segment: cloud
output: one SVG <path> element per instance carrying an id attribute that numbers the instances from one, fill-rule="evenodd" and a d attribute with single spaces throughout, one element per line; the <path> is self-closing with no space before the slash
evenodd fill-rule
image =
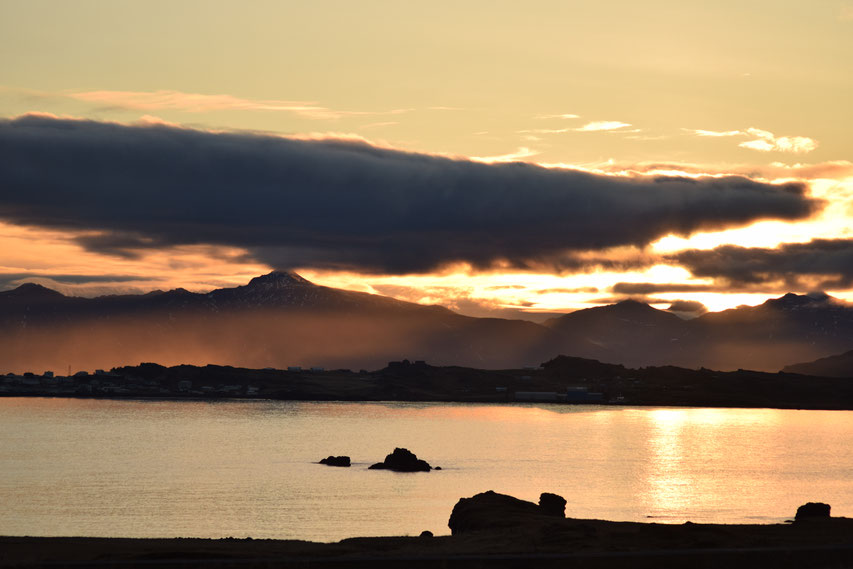
<path id="1" fill-rule="evenodd" d="M 776 137 L 773 133 L 759 129 L 753 128 L 749 128 L 746 132 L 750 135 L 756 137 L 754 140 L 742 142 L 739 146 L 765 152 L 773 151 L 797 153 L 806 153 L 814 150 L 817 146 L 817 142 L 811 138 L 799 136 L 794 136 Z"/>
<path id="2" fill-rule="evenodd" d="M 125 256 L 178 245 L 225 245 L 245 249 L 252 259 L 281 268 L 307 267 L 401 274 L 427 272 L 450 263 L 465 262 L 476 268 L 500 267 L 564 269 L 578 264 L 577 253 L 626 245 L 643 246 L 669 233 L 681 234 L 745 224 L 761 218 L 801 219 L 812 214 L 822 203 L 808 197 L 803 184 L 770 185 L 739 177 L 702 178 L 605 176 L 520 163 L 492 164 L 381 148 L 356 140 L 301 140 L 250 133 L 216 133 L 158 125 L 134 125 L 28 116 L 0 120 L 0 218 L 16 224 L 73 231 L 83 246 L 92 251 Z"/>
<path id="3" fill-rule="evenodd" d="M 96 91 L 64 92 L 66 97 L 103 106 L 148 111 L 173 110 L 195 113 L 238 110 L 247 111 L 290 112 L 310 119 L 333 120 L 348 116 L 394 115 L 408 112 L 412 109 L 395 109 L 387 111 L 349 111 L 329 109 L 312 101 L 297 101 L 241 98 L 225 94 L 200 94 L 169 90 L 147 91 L 129 91 L 95 90 Z"/>
<path id="4" fill-rule="evenodd" d="M 69 296 L 88 297 L 121 294 L 139 294 L 149 292 L 155 287 L 162 287 L 164 283 L 162 279 L 155 277 L 146 277 L 117 274 L 105 274 L 101 275 L 85 274 L 66 274 L 42 272 L 8 272 L 0 274 L 0 291 L 13 289 L 25 283 L 36 283 Z"/>
<path id="5" fill-rule="evenodd" d="M 741 130 L 721 131 L 714 131 L 698 129 L 682 129 L 693 133 L 698 136 L 705 137 L 725 137 L 740 136 L 744 134 Z"/>
<path id="6" fill-rule="evenodd" d="M 721 287 L 711 284 L 673 283 L 644 283 L 620 282 L 612 286 L 611 290 L 614 294 L 637 295 L 647 295 L 659 293 L 702 292 L 721 291 Z"/>
<path id="7" fill-rule="evenodd" d="M 544 129 L 530 129 L 520 130 L 516 133 L 523 134 L 557 134 L 570 132 L 577 130 L 573 128 L 568 128 L 548 129 L 542 128 Z"/>
<path id="8" fill-rule="evenodd" d="M 808 153 L 817 148 L 818 143 L 813 139 L 801 136 L 789 136 L 777 137 L 773 132 L 751 127 L 744 130 L 716 131 L 697 129 L 682 129 L 697 136 L 704 137 L 733 137 L 740 136 L 753 138 L 750 140 L 742 142 L 737 146 L 763 152 L 769 152 Z"/>
<path id="9" fill-rule="evenodd" d="M 606 131 L 617 130 L 631 126 L 631 124 L 618 121 L 594 121 L 574 130 L 584 132 Z"/>
<path id="10" fill-rule="evenodd" d="M 806 180 L 826 179 L 841 180 L 853 176 L 853 162 L 842 160 L 813 163 L 803 163 L 787 164 L 780 162 L 773 162 L 767 165 L 739 164 L 714 165 L 710 164 L 694 164 L 682 162 L 618 162 L 611 161 L 590 165 L 584 170 L 589 172 L 635 176 L 640 175 L 669 175 L 694 177 L 699 176 L 727 176 L 736 175 L 767 180 L 796 178 Z"/>
<path id="11" fill-rule="evenodd" d="M 573 288 L 561 287 L 555 287 L 553 288 L 539 289 L 533 292 L 538 295 L 557 294 L 576 294 L 580 293 L 587 294 L 600 292 L 597 287 L 577 287 Z"/>
<path id="12" fill-rule="evenodd" d="M 666 309 L 672 312 L 693 315 L 699 315 L 708 311 L 707 307 L 702 303 L 698 301 L 686 300 L 676 300 L 671 302 L 670 307 Z"/>
<path id="13" fill-rule="evenodd" d="M 153 280 L 149 277 L 143 277 L 132 275 L 109 275 L 60 274 L 17 272 L 15 273 L 0 273 L 0 289 L 14 288 L 25 282 L 33 282 L 47 280 L 58 283 L 65 284 L 76 285 L 112 283 L 122 283 L 139 281 L 141 280 L 148 281 Z"/>
<path id="14" fill-rule="evenodd" d="M 361 128 L 377 128 L 389 126 L 398 125 L 400 121 L 384 121 L 382 122 L 375 122 L 362 125 L 361 124 Z"/>
<path id="15" fill-rule="evenodd" d="M 486 163 L 495 163 L 516 162 L 540 154 L 540 152 L 531 149 L 527 147 L 520 147 L 515 152 L 502 155 L 487 157 L 472 157 L 472 160 L 474 160 Z"/>
<path id="16" fill-rule="evenodd" d="M 565 114 L 548 114 L 538 115 L 534 118 L 539 119 L 575 119 L 580 118 L 580 115 L 567 113 Z"/>
<path id="17" fill-rule="evenodd" d="M 853 239 L 818 239 L 805 243 L 784 244 L 777 248 L 749 248 L 732 245 L 726 245 L 710 250 L 687 250 L 668 256 L 669 260 L 676 262 L 686 267 L 696 276 L 720 279 L 735 285 L 771 284 L 781 282 L 790 288 L 804 289 L 821 288 L 848 288 L 853 285 Z"/>

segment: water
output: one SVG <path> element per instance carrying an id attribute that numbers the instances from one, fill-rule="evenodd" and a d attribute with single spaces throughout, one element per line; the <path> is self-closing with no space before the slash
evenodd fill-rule
<path id="1" fill-rule="evenodd" d="M 202 402 L 0 398 L 0 535 L 74 536 L 287 538 L 332 541 L 356 535 L 416 535 L 425 529 L 447 535 L 447 519 L 457 499 L 490 489 L 535 501 L 543 490 L 565 496 L 569 517 L 636 521 L 766 523 L 786 520 L 806 501 L 823 501 L 833 505 L 833 515 L 853 516 L 853 412 L 752 409 L 646 408 L 543 405 L 381 404 L 250 401 Z M 443 471 L 407 474 L 367 470 L 367 465 L 381 460 L 396 446 L 405 446 Z M 352 468 L 332 468 L 314 463 L 329 454 L 350 454 Z"/>

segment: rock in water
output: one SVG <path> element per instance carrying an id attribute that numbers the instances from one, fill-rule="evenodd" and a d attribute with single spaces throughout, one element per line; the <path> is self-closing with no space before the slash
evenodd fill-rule
<path id="1" fill-rule="evenodd" d="M 540 496 L 539 501 L 539 505 L 543 512 L 544 513 L 562 518 L 565 518 L 565 508 L 567 501 L 561 496 L 551 493 L 544 492 Z"/>
<path id="2" fill-rule="evenodd" d="M 398 472 L 419 472 L 423 471 L 427 472 L 431 470 L 431 466 L 425 461 L 417 458 L 415 454 L 404 448 L 395 448 L 391 454 L 387 455 L 382 463 L 377 463 L 370 466 L 369 469 L 386 469 Z"/>
<path id="3" fill-rule="evenodd" d="M 329 456 L 319 461 L 320 464 L 324 464 L 329 466 L 344 467 L 350 467 L 351 465 L 350 456 Z"/>
<path id="4" fill-rule="evenodd" d="M 807 519 L 814 519 L 829 518 L 831 506 L 829 504 L 809 502 L 799 507 L 796 512 L 795 521 L 801 521 Z"/>

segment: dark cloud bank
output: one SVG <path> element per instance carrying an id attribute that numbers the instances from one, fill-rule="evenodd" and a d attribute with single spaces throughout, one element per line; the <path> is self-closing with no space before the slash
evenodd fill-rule
<path id="1" fill-rule="evenodd" d="M 20 224 L 93 232 L 79 241 L 93 251 L 132 256 L 141 250 L 179 244 L 222 244 L 247 248 L 256 259 L 281 268 L 307 266 L 395 273 L 424 272 L 449 262 L 466 261 L 480 268 L 504 261 L 514 266 L 562 270 L 575 266 L 570 253 L 626 245 L 643 245 L 670 232 L 682 233 L 746 223 L 759 218 L 799 219 L 808 216 L 821 204 L 807 197 L 801 184 L 774 186 L 739 177 L 695 179 L 673 177 L 633 179 L 604 176 L 518 164 L 495 165 L 401 152 L 342 140 L 307 141 L 251 134 L 215 133 L 161 126 L 123 126 L 117 124 L 27 116 L 0 122 L 0 218 Z"/>
<path id="2" fill-rule="evenodd" d="M 793 290 L 815 286 L 822 289 L 847 288 L 853 285 L 853 239 L 816 239 L 807 243 L 784 244 L 777 248 L 747 248 L 731 245 L 722 246 L 711 250 L 689 250 L 672 255 L 667 258 L 686 267 L 696 276 L 722 279 L 731 285 L 745 286 L 776 282 L 781 282 Z"/>

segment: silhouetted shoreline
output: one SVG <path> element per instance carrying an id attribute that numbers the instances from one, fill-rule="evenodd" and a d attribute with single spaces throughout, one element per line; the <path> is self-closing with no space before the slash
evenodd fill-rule
<path id="1" fill-rule="evenodd" d="M 287 370 L 239 368 L 215 365 L 166 367 L 149 363 L 63 377 L 8 374 L 0 378 L 0 396 L 72 397 L 89 398 L 191 400 L 261 399 L 301 401 L 367 401 L 497 403 L 515 402 L 618 405 L 853 410 L 853 378 L 822 377 L 743 370 L 725 372 L 703 369 L 695 370 L 670 366 L 633 369 L 581 358 L 559 356 L 535 368 L 491 370 L 450 366 L 438 367 L 422 362 L 397 361 L 378 371 L 340 369 L 336 370 L 291 368 Z"/>
<path id="2" fill-rule="evenodd" d="M 308 568 L 365 567 L 482 568 L 539 567 L 630 568 L 705 567 L 763 567 L 790 568 L 848 566 L 853 560 L 853 519 L 831 517 L 829 504 L 809 503 L 799 507 L 792 523 L 759 525 L 637 523 L 565 518 L 566 499 L 551 493 L 541 493 L 538 504 L 491 491 L 458 500 L 448 520 L 451 536 L 436 536 L 426 531 L 417 537 L 375 537 L 351 538 L 333 543 L 281 540 L 173 538 L 159 539 L 44 537 L 0 537 L 0 567 L 198 567 L 291 567 Z"/>
<path id="3" fill-rule="evenodd" d="M 747 525 L 699 524 L 671 525 L 565 519 L 562 527 L 535 535 L 527 531 L 474 533 L 458 536 L 352 538 L 333 543 L 280 540 L 172 538 L 158 539 L 39 537 L 0 537 L 0 567 L 182 567 L 284 567 L 317 568 L 400 567 L 413 568 L 452 567 L 477 568 L 556 567 L 612 568 L 725 567 L 730 569 L 764 567 L 786 568 L 853 566 L 853 520 L 843 517 L 800 524 Z"/>

